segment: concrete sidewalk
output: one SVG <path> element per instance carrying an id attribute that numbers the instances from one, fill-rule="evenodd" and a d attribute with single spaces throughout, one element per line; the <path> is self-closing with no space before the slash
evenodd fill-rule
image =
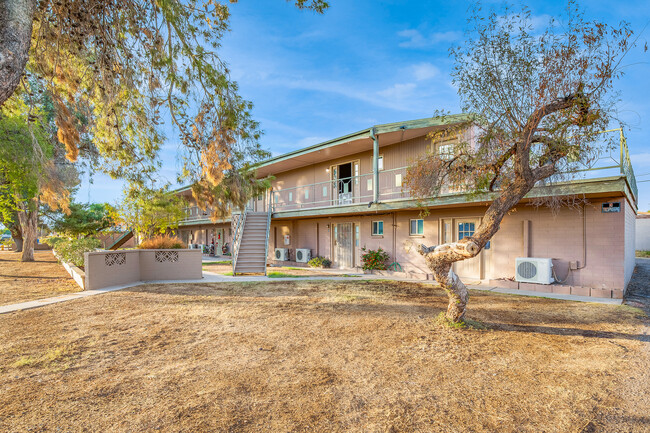
<path id="1" fill-rule="evenodd" d="M 206 271 L 203 271 L 203 278 L 190 280 L 158 280 L 144 281 L 133 284 L 115 286 L 94 290 L 90 290 L 54 297 L 2 306 L 0 306 L 0 314 L 25 310 L 111 292 L 146 284 L 201 284 L 274 281 L 314 281 L 318 280 L 337 281 L 383 280 L 407 281 L 435 285 L 436 281 L 426 281 L 392 277 L 382 275 L 358 273 L 351 272 L 347 274 L 352 276 L 316 276 L 312 277 L 306 276 L 284 278 L 270 278 L 266 276 L 228 276 Z M 618 305 L 622 304 L 622 300 L 547 293 L 509 289 L 504 289 L 478 284 L 468 284 L 468 289 L 486 291 L 511 295 L 541 297 L 560 300 Z"/>

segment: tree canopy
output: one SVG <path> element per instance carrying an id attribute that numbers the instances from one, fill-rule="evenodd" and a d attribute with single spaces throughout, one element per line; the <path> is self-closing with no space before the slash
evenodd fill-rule
<path id="1" fill-rule="evenodd" d="M 85 137 L 89 137 L 101 156 L 101 168 L 108 174 L 142 185 L 159 167 L 158 153 L 164 138 L 163 119 L 169 119 L 178 133 L 182 163 L 181 179 L 201 183 L 200 193 L 227 193 L 233 197 L 243 197 L 256 189 L 247 186 L 256 179 L 244 175 L 250 164 L 269 156 L 259 145 L 260 127 L 251 117 L 252 104 L 239 96 L 237 84 L 231 79 L 226 62 L 218 54 L 222 36 L 229 30 L 230 2 L 211 0 L 162 0 L 153 2 L 137 0 L 74 0 L 16 1 L 0 0 L 5 9 L 0 14 L 0 27 L 5 23 L 8 36 L 1 48 L 8 56 L 0 56 L 0 87 L 16 87 L 15 75 L 24 73 L 16 60 L 24 46 L 29 47 L 29 59 L 26 64 L 27 78 L 37 80 L 52 95 L 58 139 L 66 146 L 68 160 L 75 161 Z M 321 0 L 294 0 L 295 7 L 322 13 L 329 5 Z M 227 201 L 219 199 L 212 202 L 216 215 L 227 212 Z M 26 46 L 20 36 L 32 39 Z M 0 105 L 6 99 L 0 90 Z"/>
<path id="2" fill-rule="evenodd" d="M 118 222 L 133 230 L 140 240 L 152 238 L 156 235 L 165 233 L 169 230 L 173 230 L 177 228 L 181 220 L 186 217 L 187 202 L 180 196 L 169 193 L 168 188 L 143 187 L 130 186 L 125 190 L 123 201 L 113 209 L 113 219 Z"/>
<path id="3" fill-rule="evenodd" d="M 70 203 L 68 213 L 59 213 L 55 218 L 51 227 L 53 231 L 72 237 L 88 236 L 96 233 L 113 225 L 113 221 L 110 214 L 110 209 L 107 205 L 95 203 L 91 204 Z"/>

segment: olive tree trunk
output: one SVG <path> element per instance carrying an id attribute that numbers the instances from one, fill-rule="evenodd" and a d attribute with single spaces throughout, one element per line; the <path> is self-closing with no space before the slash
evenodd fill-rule
<path id="1" fill-rule="evenodd" d="M 0 106 L 13 94 L 19 83 L 29 56 L 29 50 L 31 42 L 32 25 L 36 6 L 36 0 L 0 0 Z"/>
<path id="2" fill-rule="evenodd" d="M 499 229 L 502 220 L 509 210 L 516 206 L 519 202 L 533 187 L 537 178 L 532 176 L 527 179 L 519 177 L 494 200 L 486 212 L 480 225 L 472 236 L 456 242 L 430 247 L 419 245 L 418 252 L 424 256 L 427 264 L 435 279 L 448 294 L 449 300 L 446 317 L 451 322 L 458 323 L 463 321 L 469 299 L 468 289 L 452 269 L 453 263 L 475 257 Z"/>
<path id="3" fill-rule="evenodd" d="M 30 261 L 34 261 L 34 249 L 37 236 L 38 210 L 38 200 L 30 200 L 29 203 L 19 205 L 19 210 L 17 213 L 20 224 L 23 237 L 23 245 L 21 261 L 25 262 Z"/>

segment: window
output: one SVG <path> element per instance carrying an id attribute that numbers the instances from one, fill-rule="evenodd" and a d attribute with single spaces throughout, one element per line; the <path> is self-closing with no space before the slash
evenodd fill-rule
<path id="1" fill-rule="evenodd" d="M 355 224 L 355 246 L 358 247 L 359 247 L 360 237 L 360 228 L 359 224 Z"/>
<path id="2" fill-rule="evenodd" d="M 462 240 L 463 238 L 472 236 L 474 234 L 475 228 L 475 223 L 470 223 L 466 222 L 464 223 L 459 223 L 458 226 L 458 240 Z"/>
<path id="3" fill-rule="evenodd" d="M 367 179 L 367 189 L 368 191 L 372 191 L 373 189 L 373 179 Z"/>
<path id="4" fill-rule="evenodd" d="M 396 174 L 395 177 L 395 186 L 397 187 L 401 187 L 402 185 L 402 174 Z"/>
<path id="5" fill-rule="evenodd" d="M 373 221 L 372 224 L 372 235 L 375 236 L 383 235 L 383 221 Z"/>
<path id="6" fill-rule="evenodd" d="M 424 232 L 423 227 L 423 219 L 411 219 L 410 222 L 410 235 L 423 235 Z"/>
<path id="7" fill-rule="evenodd" d="M 454 148 L 453 144 L 442 144 L 438 146 L 438 153 L 441 159 L 446 160 L 450 160 L 453 156 Z"/>
<path id="8" fill-rule="evenodd" d="M 383 155 L 379 155 L 378 158 L 378 168 L 379 170 L 383 170 L 384 168 L 383 159 Z"/>
<path id="9" fill-rule="evenodd" d="M 328 195 L 328 191 L 327 193 L 328 188 L 327 186 L 323 186 L 323 197 L 327 197 Z"/>
<path id="10" fill-rule="evenodd" d="M 305 199 L 309 199 L 309 190 L 305 190 L 304 197 L 305 195 Z"/>
<path id="11" fill-rule="evenodd" d="M 293 196 L 292 192 L 289 192 L 288 197 L 288 201 L 291 202 L 292 202 L 293 198 Z"/>

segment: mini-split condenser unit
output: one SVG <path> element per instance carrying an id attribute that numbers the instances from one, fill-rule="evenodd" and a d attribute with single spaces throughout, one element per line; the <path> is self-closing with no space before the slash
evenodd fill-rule
<path id="1" fill-rule="evenodd" d="M 289 259 L 289 249 L 285 248 L 276 248 L 275 251 L 275 260 L 284 261 L 288 261 Z"/>
<path id="2" fill-rule="evenodd" d="M 553 265 L 551 258 L 516 258 L 516 281 L 521 282 L 526 282 L 542 284 L 550 284 L 554 282 L 552 270 Z"/>
<path id="3" fill-rule="evenodd" d="M 311 259 L 311 250 L 309 249 L 296 249 L 295 257 L 297 262 L 306 263 Z"/>

